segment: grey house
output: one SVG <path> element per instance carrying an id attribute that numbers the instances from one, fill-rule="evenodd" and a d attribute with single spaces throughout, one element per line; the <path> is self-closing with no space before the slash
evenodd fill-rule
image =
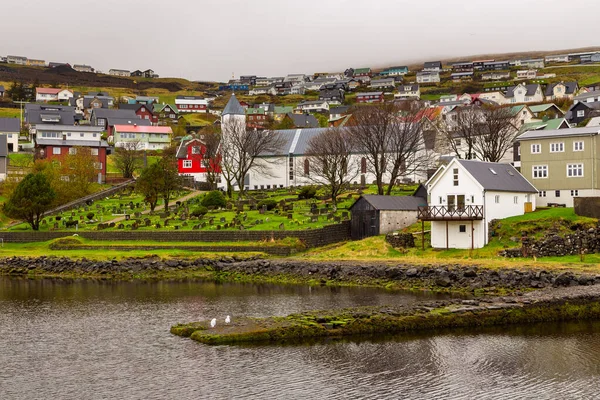
<path id="1" fill-rule="evenodd" d="M 351 215 L 351 236 L 353 240 L 359 240 L 368 237 L 389 233 L 404 228 L 417 222 L 418 207 L 427 205 L 427 198 L 412 196 L 393 196 L 371 195 L 363 195 L 350 207 Z"/>

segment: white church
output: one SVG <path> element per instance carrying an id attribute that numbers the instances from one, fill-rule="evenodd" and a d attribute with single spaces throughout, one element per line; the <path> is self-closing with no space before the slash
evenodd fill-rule
<path id="1" fill-rule="evenodd" d="M 311 139 L 333 128 L 307 128 L 303 129 L 293 129 L 276 131 L 283 139 L 284 143 L 280 150 L 276 153 L 262 155 L 259 160 L 261 167 L 251 170 L 245 181 L 245 190 L 252 190 L 294 187 L 318 183 L 309 176 L 310 171 L 309 160 L 305 155 Z M 223 139 L 222 146 L 227 146 L 227 134 L 236 126 L 246 123 L 246 114 L 236 97 L 232 95 L 222 114 L 222 129 Z M 370 171 L 367 159 L 363 154 L 355 154 L 349 164 L 356 169 L 348 174 L 353 184 L 372 184 L 376 179 Z M 426 170 L 421 173 L 416 173 L 409 177 L 415 182 L 424 181 L 426 177 Z M 225 189 L 226 184 L 223 180 L 219 187 Z"/>

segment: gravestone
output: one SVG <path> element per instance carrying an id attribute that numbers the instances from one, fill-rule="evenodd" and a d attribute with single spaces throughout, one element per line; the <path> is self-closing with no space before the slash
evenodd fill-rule
<path id="1" fill-rule="evenodd" d="M 339 216 L 334 216 L 334 221 L 337 222 L 341 222 L 341 217 Z"/>
<path id="2" fill-rule="evenodd" d="M 128 221 L 130 220 L 130 215 L 128 214 L 125 215 L 125 220 Z"/>
<path id="3" fill-rule="evenodd" d="M 201 227 L 204 228 L 208 225 L 207 224 L 206 222 L 202 222 Z"/>
<path id="4" fill-rule="evenodd" d="M 147 219 L 145 221 L 145 226 L 147 227 L 151 226 L 151 220 Z"/>
<path id="5" fill-rule="evenodd" d="M 318 222 L 318 216 L 314 215 L 312 215 L 310 221 L 313 223 Z"/>
<path id="6" fill-rule="evenodd" d="M 226 222 L 226 218 L 225 217 L 221 217 L 220 220 L 221 224 L 222 223 Z"/>
<path id="7" fill-rule="evenodd" d="M 221 225 L 217 224 L 219 225 L 216 225 L 216 229 L 219 230 L 221 230 Z"/>
<path id="8" fill-rule="evenodd" d="M 168 227 L 169 219 L 165 219 L 164 224 L 165 228 L 167 225 Z"/>
<path id="9" fill-rule="evenodd" d="M 214 218 L 212 216 L 209 220 L 209 225 L 211 225 L 212 226 L 214 222 Z"/>
<path id="10" fill-rule="evenodd" d="M 179 230 L 179 225 L 175 225 L 174 228 L 175 230 Z"/>
<path id="11" fill-rule="evenodd" d="M 293 218 L 293 214 L 289 213 L 287 215 L 288 220 L 292 220 Z"/>
<path id="12" fill-rule="evenodd" d="M 109 225 L 110 228 L 114 228 L 115 227 L 115 223 L 114 222 L 110 222 Z"/>
<path id="13" fill-rule="evenodd" d="M 124 229 L 124 224 L 120 223 L 122 224 L 119 224 L 117 228 L 120 229 Z"/>
<path id="14" fill-rule="evenodd" d="M 157 229 L 161 228 L 161 224 L 160 223 L 156 223 L 155 228 Z"/>
<path id="15" fill-rule="evenodd" d="M 56 221 L 53 225 L 53 229 L 58 229 L 59 227 L 59 225 Z"/>
<path id="16" fill-rule="evenodd" d="M 192 228 L 192 230 L 198 230 L 200 229 L 200 225 L 194 225 Z"/>
<path id="17" fill-rule="evenodd" d="M 239 228 L 240 231 L 243 231 L 244 230 L 244 226 L 242 225 L 240 225 Z"/>
<path id="18" fill-rule="evenodd" d="M 341 214 L 342 218 L 348 218 L 348 213 L 347 211 L 343 211 Z"/>
<path id="19" fill-rule="evenodd" d="M 280 231 L 281 230 L 284 230 L 285 228 L 284 222 L 283 224 L 282 222 L 279 226 Z"/>

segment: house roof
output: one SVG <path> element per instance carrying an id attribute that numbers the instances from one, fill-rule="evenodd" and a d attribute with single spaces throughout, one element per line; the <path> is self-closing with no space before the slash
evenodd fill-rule
<path id="1" fill-rule="evenodd" d="M 534 113 L 537 113 L 547 111 L 548 109 L 555 108 L 556 110 L 561 112 L 561 114 L 565 114 L 553 103 L 549 103 L 547 104 L 535 105 L 529 106 L 530 110 Z"/>
<path id="2" fill-rule="evenodd" d="M 45 131 L 57 131 L 84 132 L 101 133 L 104 129 L 100 126 L 88 126 L 72 125 L 59 124 L 55 125 L 48 125 L 38 126 L 38 130 Z"/>
<path id="3" fill-rule="evenodd" d="M 371 72 L 371 68 L 358 68 L 354 70 L 354 75 L 362 74 L 366 74 Z"/>
<path id="4" fill-rule="evenodd" d="M 16 133 L 20 132 L 20 119 L 18 118 L 0 118 L 0 132 L 4 133 L 8 132 L 12 133 Z"/>
<path id="5" fill-rule="evenodd" d="M 383 95 L 383 92 L 363 92 L 361 93 L 357 93 L 356 96 L 379 96 Z"/>
<path id="6" fill-rule="evenodd" d="M 49 94 L 56 95 L 62 91 L 64 89 L 56 88 L 45 88 L 40 87 L 36 88 L 36 93 L 41 94 Z"/>
<path id="7" fill-rule="evenodd" d="M 407 84 L 409 85 L 403 84 L 405 85 L 400 85 L 398 88 L 398 92 L 407 92 L 418 91 L 419 89 L 419 85 L 417 84 Z"/>
<path id="8" fill-rule="evenodd" d="M 434 61 L 432 62 L 425 62 L 424 64 L 424 68 L 437 68 L 435 67 L 441 68 L 442 64 L 441 61 Z"/>
<path id="9" fill-rule="evenodd" d="M 527 193 L 538 193 L 537 189 L 515 169 L 512 165 L 508 164 L 487 162 L 472 160 L 467 160 L 455 159 L 459 164 L 469 172 L 473 177 L 485 190 L 492 191 L 522 192 Z"/>
<path id="10" fill-rule="evenodd" d="M 377 210 L 411 211 L 417 211 L 419 206 L 427 206 L 427 201 L 421 197 L 405 196 L 395 196 L 373 195 L 363 195 L 349 208 L 351 209 L 359 202 L 362 200 L 366 201 Z"/>
<path id="11" fill-rule="evenodd" d="M 138 133 L 148 133 L 167 134 L 171 134 L 173 133 L 171 128 L 166 126 L 142 126 L 138 125 L 114 125 L 114 129 L 119 132 Z"/>
<path id="12" fill-rule="evenodd" d="M 519 141 L 521 140 L 542 139 L 549 138 L 581 136 L 586 136 L 597 135 L 600 131 L 599 127 L 592 126 L 592 127 L 569 128 L 567 129 L 543 130 L 532 130 L 524 133 L 515 139 Z"/>
<path id="13" fill-rule="evenodd" d="M 241 105 L 235 95 L 236 94 L 232 94 L 232 95 L 224 109 L 222 113 L 222 117 L 229 114 L 234 115 L 245 115 L 245 110 Z"/>
<path id="14" fill-rule="evenodd" d="M 190 144 L 195 141 L 199 142 L 199 144 L 204 144 L 200 139 L 196 138 L 191 138 L 186 140 L 182 140 L 177 150 L 176 157 L 181 159 L 182 158 L 187 158 L 187 149 Z"/>
<path id="15" fill-rule="evenodd" d="M 333 89 L 329 90 L 320 90 L 319 94 L 319 98 L 333 98 L 335 97 L 339 98 L 343 97 L 343 92 L 339 89 Z"/>
<path id="16" fill-rule="evenodd" d="M 66 139 L 68 140 L 45 139 L 40 138 L 36 139 L 36 143 L 42 146 L 51 145 L 55 146 L 58 145 L 76 147 L 74 146 L 89 147 L 109 147 L 108 143 L 103 140 L 98 141 L 92 140 L 74 140 Z"/>
<path id="17" fill-rule="evenodd" d="M 294 107 L 290 106 L 275 106 L 274 109 L 274 114 L 286 114 L 293 111 Z M 320 103 L 322 103 L 321 101 Z"/>
<path id="18" fill-rule="evenodd" d="M 595 97 L 600 96 L 600 90 L 594 90 L 596 91 L 592 91 L 585 93 L 583 93 L 574 97 L 575 100 L 579 100 L 586 99 L 591 97 Z"/>
<path id="19" fill-rule="evenodd" d="M 514 93 L 515 89 L 519 86 L 521 86 L 525 87 L 526 91 L 526 96 L 531 96 L 535 95 L 536 92 L 539 87 L 539 84 L 528 84 L 526 85 L 519 85 L 508 87 L 508 88 L 505 95 L 506 98 L 514 97 Z"/>
<path id="20" fill-rule="evenodd" d="M 347 113 L 350 107 L 348 106 L 337 106 L 339 107 L 334 107 L 330 108 L 329 113 L 332 114 L 343 114 Z"/>
<path id="21" fill-rule="evenodd" d="M 256 115 L 263 115 L 265 114 L 265 110 L 262 108 L 248 108 L 245 110 L 247 115 L 251 115 L 249 114 Z"/>
<path id="22" fill-rule="evenodd" d="M 262 154 L 263 157 L 276 156 L 282 156 L 292 154 L 296 156 L 300 156 L 305 154 L 308 148 L 308 144 L 311 139 L 331 128 L 306 128 L 304 129 L 298 129 L 280 130 L 274 131 L 281 137 L 284 144 L 278 151 Z"/>
<path id="23" fill-rule="evenodd" d="M 535 130 L 553 130 L 560 129 L 561 125 L 566 125 L 568 128 L 568 124 L 564 118 L 557 118 L 555 119 L 551 119 L 544 121 L 537 121 L 523 124 L 521 128 L 520 127 L 520 132 L 525 132 Z"/>
<path id="24" fill-rule="evenodd" d="M 559 84 L 563 84 L 565 87 L 565 94 L 569 95 L 575 93 L 578 87 L 578 83 L 576 82 L 561 82 L 559 83 L 553 83 L 548 85 L 546 89 L 545 96 L 549 96 L 553 95 L 553 88 Z"/>
<path id="25" fill-rule="evenodd" d="M 107 126 L 124 125 L 129 125 L 148 126 L 152 125 L 151 121 L 146 119 L 141 119 L 136 116 L 133 118 L 129 117 L 127 118 L 111 117 L 107 117 Z"/>
<path id="26" fill-rule="evenodd" d="M 37 125 L 43 125 L 48 124 L 42 120 L 42 116 L 46 117 L 51 116 L 57 117 L 61 125 L 75 125 L 74 111 L 52 110 L 36 109 L 32 109 L 27 112 L 26 121 L 28 124 Z"/>
<path id="27" fill-rule="evenodd" d="M 0 157 L 7 157 L 8 155 L 8 143 L 7 136 L 5 135 L 0 135 Z"/>
<path id="28" fill-rule="evenodd" d="M 135 113 L 134 109 L 110 109 L 101 108 L 97 109 L 92 109 L 92 116 L 96 118 L 120 118 L 124 119 L 141 120 Z"/>
<path id="29" fill-rule="evenodd" d="M 112 97 L 104 96 L 84 96 L 83 103 L 84 108 L 89 108 L 89 107 L 91 103 L 94 99 L 100 100 L 102 104 L 102 108 L 108 108 L 109 104 L 109 100 L 110 100 L 114 99 Z"/>
<path id="30" fill-rule="evenodd" d="M 154 108 L 152 104 L 145 104 L 137 103 L 135 104 L 119 104 L 119 109 L 130 110 L 134 110 L 132 111 L 136 112 L 142 107 L 146 108 L 147 109 L 152 113 L 154 112 Z"/>
<path id="31" fill-rule="evenodd" d="M 286 117 L 290 117 L 296 127 L 301 128 L 319 128 L 319 123 L 317 119 L 316 119 L 314 115 L 306 114 L 300 114 L 288 113 Z"/>

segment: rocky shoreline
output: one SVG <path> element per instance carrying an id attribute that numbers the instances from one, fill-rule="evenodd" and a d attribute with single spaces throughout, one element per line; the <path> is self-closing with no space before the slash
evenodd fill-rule
<path id="1" fill-rule="evenodd" d="M 491 297 L 463 300 L 430 301 L 412 305 L 388 307 L 367 307 L 328 311 L 317 311 L 290 315 L 286 317 L 254 318 L 233 318 L 229 324 L 219 320 L 214 328 L 207 321 L 176 325 L 171 328 L 171 333 L 210 345 L 239 344 L 255 342 L 292 343 L 322 337 L 339 337 L 370 334 L 394 334 L 405 332 L 453 328 L 478 327 L 556 321 L 568 321 L 600 318 L 600 285 L 563 288 L 550 288 L 515 296 Z"/>
<path id="2" fill-rule="evenodd" d="M 589 286 L 600 284 L 600 274 L 576 274 L 572 272 L 510 268 L 494 269 L 456 264 L 439 265 L 435 266 L 365 262 L 312 262 L 290 259 L 263 259 L 243 255 L 212 258 L 185 259 L 135 258 L 102 261 L 61 257 L 41 257 L 37 258 L 13 257 L 0 259 L 0 275 L 14 275 L 35 277 L 56 276 L 89 278 L 100 277 L 111 279 L 159 278 L 194 276 L 201 275 L 207 278 L 236 281 L 264 281 L 276 282 L 280 279 L 285 282 L 328 284 L 348 284 L 386 286 L 391 284 L 396 287 L 490 293 L 506 291 L 523 291 L 553 287 Z"/>

